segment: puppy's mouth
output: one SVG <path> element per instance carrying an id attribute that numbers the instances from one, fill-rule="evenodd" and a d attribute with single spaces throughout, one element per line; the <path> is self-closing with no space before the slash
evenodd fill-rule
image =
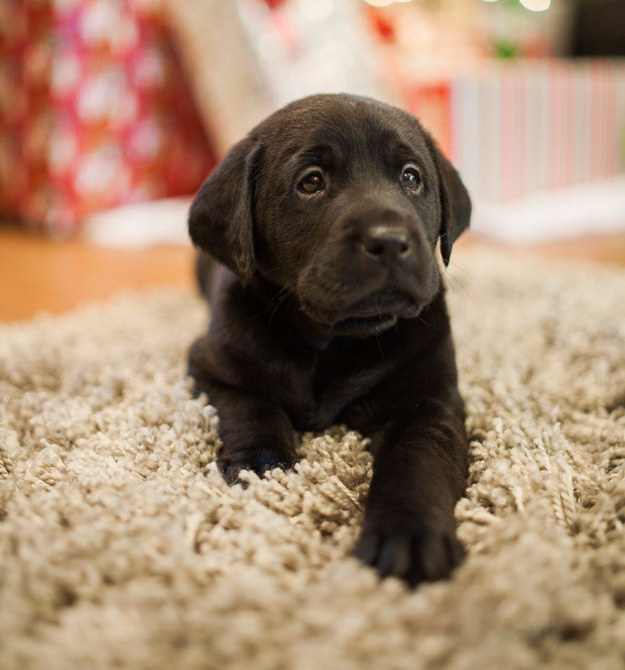
<path id="1" fill-rule="evenodd" d="M 344 309 L 332 310 L 323 309 L 308 303 L 303 306 L 304 310 L 311 319 L 321 325 L 325 326 L 331 334 L 349 336 L 369 336 L 378 334 L 394 326 L 400 318 L 415 318 L 422 308 L 406 295 L 397 293 L 370 296 Z"/>

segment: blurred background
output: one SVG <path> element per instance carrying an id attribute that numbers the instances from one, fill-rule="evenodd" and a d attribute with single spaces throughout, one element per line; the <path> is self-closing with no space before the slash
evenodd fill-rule
<path id="1" fill-rule="evenodd" d="M 475 214 L 469 243 L 534 246 L 548 255 L 580 255 L 625 265 L 625 0 L 0 0 L 0 321 L 28 318 L 41 309 L 57 312 L 118 290 L 170 283 L 190 285 L 192 251 L 186 238 L 186 212 L 191 196 L 228 148 L 269 112 L 289 101 L 310 93 L 344 91 L 374 96 L 405 108 L 420 118 L 458 168 L 473 197 Z"/>

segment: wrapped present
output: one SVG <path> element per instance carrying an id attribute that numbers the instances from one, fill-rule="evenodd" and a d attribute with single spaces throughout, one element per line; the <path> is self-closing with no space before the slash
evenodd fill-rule
<path id="1" fill-rule="evenodd" d="M 116 205 L 194 192 L 215 162 L 167 31 L 167 24 L 156 8 L 130 0 L 4 0 L 0 7 L 0 49 L 4 56 L 0 63 L 0 214 L 64 235 L 77 230 L 87 215 Z"/>
<path id="2" fill-rule="evenodd" d="M 272 111 L 292 100 L 315 93 L 346 92 L 382 97 L 387 91 L 381 89 L 375 70 L 375 59 L 360 0 L 183 0 L 162 0 L 192 80 L 193 87 L 202 117 L 219 153 L 224 155 L 233 144 Z"/>

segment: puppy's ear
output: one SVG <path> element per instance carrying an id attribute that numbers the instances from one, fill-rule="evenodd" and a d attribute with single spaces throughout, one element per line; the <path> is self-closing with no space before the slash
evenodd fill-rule
<path id="1" fill-rule="evenodd" d="M 442 212 L 441 216 L 440 239 L 441 254 L 445 265 L 449 264 L 450 257 L 453 244 L 463 231 L 469 227 L 472 207 L 470 197 L 457 171 L 440 150 L 434 140 L 428 136 L 427 140 L 434 159 L 439 178 L 439 194 Z"/>
<path id="2" fill-rule="evenodd" d="M 188 222 L 189 233 L 193 243 L 211 255 L 235 273 L 244 285 L 251 281 L 254 272 L 253 218 L 252 207 L 255 167 L 259 152 L 254 140 L 248 137 L 236 144 L 203 184 L 191 205 Z"/>

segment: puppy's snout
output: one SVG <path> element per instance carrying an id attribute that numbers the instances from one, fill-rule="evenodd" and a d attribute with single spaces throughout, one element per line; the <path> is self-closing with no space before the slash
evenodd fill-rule
<path id="1" fill-rule="evenodd" d="M 407 230 L 403 227 L 395 226 L 380 225 L 370 228 L 364 235 L 361 244 L 361 248 L 364 254 L 373 259 L 384 262 L 389 262 L 408 259 L 414 252 L 414 245 Z"/>

